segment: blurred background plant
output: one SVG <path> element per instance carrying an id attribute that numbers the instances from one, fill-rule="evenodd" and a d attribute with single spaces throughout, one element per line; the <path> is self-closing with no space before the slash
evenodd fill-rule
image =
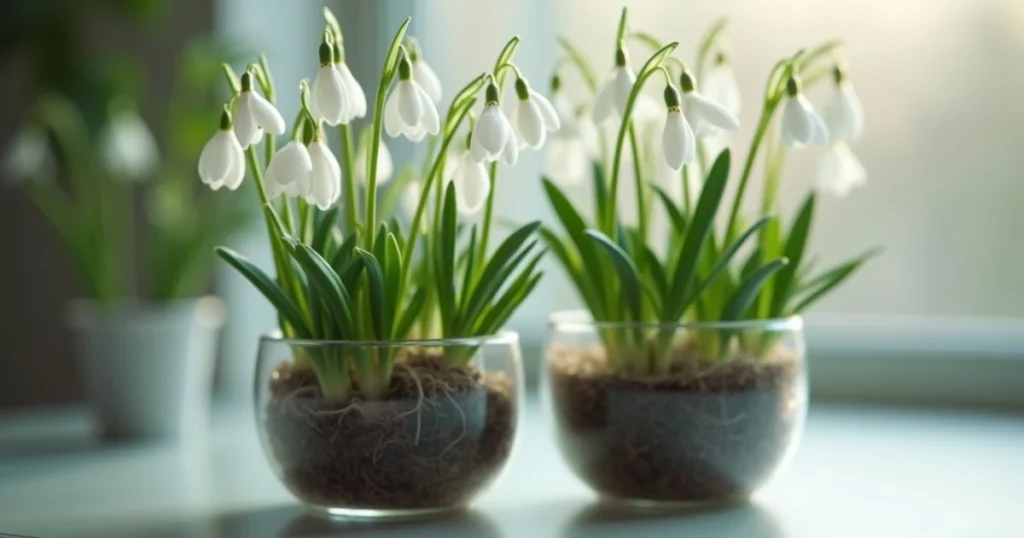
<path id="1" fill-rule="evenodd" d="M 89 26 L 82 22 L 98 16 L 115 17 L 150 28 L 160 25 L 165 6 L 158 0 L 52 1 L 5 3 L 0 9 L 0 58 L 22 53 L 30 58 L 35 99 L 4 155 L 3 164 L 8 179 L 15 181 L 55 228 L 82 280 L 82 292 L 106 305 L 127 297 L 161 301 L 200 295 L 208 289 L 212 273 L 211 250 L 216 243 L 246 224 L 250 212 L 243 206 L 228 203 L 197 189 L 195 165 L 212 118 L 223 99 L 219 62 L 232 51 L 210 41 L 190 40 L 177 55 L 169 98 L 159 106 L 161 131 L 157 141 L 133 104 L 146 102 L 151 94 L 145 82 L 144 63 L 128 51 L 102 55 L 94 54 L 84 44 Z"/>

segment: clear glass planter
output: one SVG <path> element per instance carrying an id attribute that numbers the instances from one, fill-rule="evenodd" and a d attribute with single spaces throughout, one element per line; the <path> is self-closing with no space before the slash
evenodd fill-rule
<path id="1" fill-rule="evenodd" d="M 518 426 L 523 397 L 521 356 L 516 332 L 503 332 L 495 336 L 463 339 L 377 342 L 307 341 L 281 339 L 277 334 L 261 338 L 255 384 L 257 426 L 265 453 L 276 475 L 296 497 L 316 513 L 348 517 L 413 517 L 458 508 L 468 503 L 497 477 L 509 458 Z M 389 363 L 393 364 L 389 381 L 371 398 L 363 392 L 371 384 L 365 374 Z M 338 390 L 339 373 L 348 378 L 348 392 Z M 329 371 L 332 384 L 322 384 Z"/>
<path id="2" fill-rule="evenodd" d="M 586 311 L 566 311 L 551 316 L 544 381 L 545 407 L 552 418 L 560 451 L 572 470 L 604 499 L 641 508 L 697 506 L 745 501 L 783 467 L 794 451 L 802 432 L 807 408 L 807 386 L 801 317 L 751 322 L 662 325 L 594 323 Z"/>

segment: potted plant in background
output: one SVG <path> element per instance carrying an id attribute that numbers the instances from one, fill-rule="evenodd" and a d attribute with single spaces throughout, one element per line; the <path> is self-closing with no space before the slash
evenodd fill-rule
<path id="1" fill-rule="evenodd" d="M 761 113 L 722 233 L 714 227 L 733 168 L 728 148 L 712 160 L 708 148 L 721 142 L 723 132 L 737 129 L 738 93 L 719 39 L 725 24 L 718 23 L 700 40 L 694 71 L 673 55 L 678 43 L 663 44 L 647 33 L 630 31 L 624 8 L 615 42 L 615 69 L 603 87 L 587 59 L 565 39 L 566 65 L 577 67 L 594 99 L 593 120 L 617 119 L 612 155 L 598 156 L 592 166 L 595 205 L 588 218 L 550 178 L 543 185 L 562 229 L 544 228 L 540 231 L 586 305 L 586 311 L 557 313 L 551 319 L 545 388 L 561 451 L 574 472 L 604 498 L 642 507 L 718 503 L 745 499 L 772 476 L 794 450 L 808 405 L 801 312 L 851 275 L 872 252 L 823 272 L 815 272 L 805 252 L 812 225 L 816 193 L 809 194 L 794 218 L 779 218 L 776 198 L 788 150 L 802 146 L 827 144 L 818 186 L 842 193 L 863 180 L 863 169 L 844 144 L 860 135 L 860 109 L 832 43 L 779 60 L 769 75 Z M 649 140 L 634 118 L 644 99 L 644 84 L 664 80 L 664 129 Z M 741 214 L 744 196 L 759 157 L 766 177 L 760 212 L 748 221 Z M 637 206 L 635 223 L 623 222 L 619 191 L 627 150 L 631 159 Z M 810 105 L 802 90 L 827 80 L 832 73 L 838 87 L 821 118 Z M 652 181 L 658 166 L 680 171 L 671 179 L 681 183 L 681 200 Z M 625 48 L 633 40 L 656 51 L 634 75 Z M 656 238 L 650 220 L 656 202 L 665 211 L 668 237 Z"/>
<path id="2" fill-rule="evenodd" d="M 79 274 L 88 298 L 73 301 L 67 316 L 74 331 L 81 375 L 99 420 L 101 434 L 107 438 L 179 438 L 203 430 L 208 412 L 218 331 L 224 319 L 224 309 L 218 298 L 205 295 L 213 271 L 207 255 L 214 245 L 247 221 L 246 213 L 196 192 L 193 164 L 205 140 L 196 136 L 196 120 L 217 107 L 213 94 L 220 69 L 210 56 L 223 50 L 196 42 L 181 56 L 176 87 L 166 114 L 165 158 L 160 159 L 156 140 L 124 94 L 111 100 L 107 119 L 94 135 L 82 110 L 67 98 L 55 93 L 41 95 L 28 111 L 21 131 L 7 150 L 5 170 L 52 225 Z M 144 199 L 142 219 L 134 215 L 136 194 Z"/>
<path id="3" fill-rule="evenodd" d="M 409 18 L 400 27 L 385 58 L 375 98 L 370 103 L 347 68 L 340 27 L 327 9 L 314 82 L 300 81 L 301 105 L 285 145 L 275 152 L 274 136 L 286 133 L 286 123 L 273 105 L 274 86 L 265 60 L 249 66 L 239 78 L 225 65 L 235 96 L 221 114 L 220 127 L 199 159 L 199 174 L 209 186 L 235 188 L 248 171 L 257 190 L 268 229 L 276 276 L 272 277 L 235 252 L 220 247 L 216 253 L 247 278 L 276 308 L 281 326 L 261 339 L 256 376 L 256 419 L 264 450 L 276 474 L 294 495 L 314 511 L 333 515 L 383 517 L 431 513 L 464 505 L 499 474 L 512 449 L 523 391 L 518 336 L 501 328 L 539 281 L 538 222 L 517 229 L 493 249 L 489 248 L 498 158 L 511 167 L 517 160 L 520 136 L 538 147 L 546 131 L 557 127 L 544 99 L 532 92 L 511 61 L 519 40 L 513 38 L 501 52 L 492 71 L 481 74 L 456 93 L 443 117 L 436 110 L 442 91 L 407 32 Z M 414 213 L 405 221 L 381 214 L 399 195 L 380 205 L 377 193 L 384 169 L 392 166 L 381 133 L 416 141 L 430 138 L 424 166 L 394 181 L 421 185 Z M 521 113 L 515 131 L 500 108 L 502 86 L 513 71 Z M 369 115 L 370 127 L 357 156 L 351 121 Z M 328 146 L 326 127 L 338 126 L 341 161 Z M 483 224 L 460 222 L 484 209 Z M 487 100 L 478 118 L 472 112 L 482 92 Z M 365 196 L 357 195 L 360 178 L 365 182 Z M 469 119 L 470 135 L 459 130 Z M 256 147 L 264 143 L 263 159 Z"/>

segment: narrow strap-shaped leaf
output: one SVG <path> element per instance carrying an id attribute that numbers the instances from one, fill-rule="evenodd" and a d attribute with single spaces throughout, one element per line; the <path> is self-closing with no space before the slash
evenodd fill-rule
<path id="1" fill-rule="evenodd" d="M 602 301 L 593 288 L 593 283 L 583 271 L 577 253 L 571 250 L 553 231 L 546 227 L 541 227 L 538 231 L 540 236 L 548 248 L 556 257 L 572 281 L 585 304 L 592 313 L 596 319 L 605 319 Z"/>
<path id="2" fill-rule="evenodd" d="M 379 340 L 386 340 L 391 338 L 389 321 L 390 317 L 387 311 L 387 297 L 383 270 L 379 262 L 373 254 L 358 247 L 355 252 L 363 261 L 369 286 L 370 311 L 375 334 Z"/>
<path id="3" fill-rule="evenodd" d="M 352 258 L 353 251 L 358 242 L 358 234 L 354 232 L 347 236 L 333 256 L 330 263 L 331 267 L 339 274 L 343 273 L 342 269 Z"/>
<path id="4" fill-rule="evenodd" d="M 469 244 L 466 253 L 467 257 L 464 270 L 462 285 L 460 289 L 461 297 L 459 304 L 460 310 L 465 310 L 472 287 L 472 279 L 475 269 L 475 263 L 477 256 L 477 228 L 474 224 L 471 231 Z"/>
<path id="5" fill-rule="evenodd" d="M 799 314 L 826 294 L 849 278 L 861 265 L 879 253 L 881 249 L 873 249 L 854 259 L 839 265 L 810 280 L 805 286 L 805 292 L 795 298 L 798 302 L 787 312 L 791 314 Z"/>
<path id="6" fill-rule="evenodd" d="M 606 182 L 606 177 L 603 165 L 597 161 L 592 161 L 592 177 L 595 200 L 596 215 L 603 215 L 606 210 L 608 194 L 608 186 Z"/>
<path id="7" fill-rule="evenodd" d="M 308 337 L 311 333 L 306 321 L 295 304 L 291 301 L 281 288 L 267 275 L 243 256 L 232 250 L 224 247 L 217 247 L 214 252 L 241 274 L 258 290 L 262 293 L 278 312 L 295 330 L 301 337 Z"/>
<path id="8" fill-rule="evenodd" d="M 813 218 L 816 195 L 812 192 L 807 197 L 800 210 L 787 238 L 784 255 L 791 263 L 775 276 L 770 315 L 774 317 L 780 316 L 795 288 L 793 284 L 795 275 L 802 262 Z"/>
<path id="9" fill-rule="evenodd" d="M 530 237 L 540 226 L 540 222 L 536 221 L 527 224 L 512 233 L 501 243 L 487 263 L 479 279 L 474 286 L 471 297 L 466 308 L 459 314 L 458 321 L 460 325 L 472 322 L 483 309 L 487 301 L 497 293 L 503 281 L 503 273 L 508 274 L 522 261 L 522 255 L 515 257 Z"/>
<path id="10" fill-rule="evenodd" d="M 311 284 L 319 287 L 322 300 L 329 306 L 335 319 L 339 321 L 343 333 L 348 333 L 353 327 L 352 303 L 348 291 L 341 279 L 321 256 L 307 245 L 290 240 L 291 247 L 290 251 L 305 273 Z"/>
<path id="11" fill-rule="evenodd" d="M 392 217 L 389 221 L 389 231 L 394 234 L 399 245 L 405 245 L 405 239 L 404 234 L 401 223 L 397 217 Z"/>
<path id="12" fill-rule="evenodd" d="M 685 233 L 687 228 L 687 218 L 677 205 L 671 198 L 667 192 L 659 186 L 654 186 L 655 191 L 668 217 L 673 234 L 681 235 Z"/>
<path id="13" fill-rule="evenodd" d="M 604 249 L 610 256 L 612 264 L 618 275 L 621 287 L 621 295 L 629 308 L 633 319 L 640 321 L 640 307 L 642 295 L 639 272 L 634 262 L 622 248 L 598 230 L 591 229 L 586 232 L 588 236 Z"/>
<path id="14" fill-rule="evenodd" d="M 412 297 L 403 310 L 398 322 L 393 336 L 397 339 L 403 339 L 408 337 L 411 329 L 423 307 L 427 298 L 427 288 L 421 287 L 415 291 Z"/>
<path id="15" fill-rule="evenodd" d="M 398 315 L 399 302 L 404 295 L 404 283 L 400 280 L 403 272 L 403 261 L 398 240 L 394 233 L 388 233 L 385 242 L 386 246 L 385 251 L 384 270 L 386 297 L 386 310 L 388 314 L 386 325 L 389 332 L 393 331 L 395 320 Z"/>
<path id="16" fill-rule="evenodd" d="M 667 299 L 663 321 L 677 320 L 682 316 L 686 303 L 686 292 L 694 279 L 702 250 L 712 229 L 713 223 L 722 199 L 728 179 L 730 166 L 730 153 L 727 148 L 719 156 L 714 163 L 703 188 L 692 219 L 689 225 L 684 242 L 675 259 L 671 291 Z"/>
<path id="17" fill-rule="evenodd" d="M 326 258 L 328 254 L 326 251 L 326 247 L 331 231 L 334 227 L 337 221 L 338 217 L 339 208 L 336 206 L 324 212 L 317 211 L 315 217 L 317 221 L 312 241 L 310 245 L 314 250 Z"/>
<path id="18" fill-rule="evenodd" d="M 455 188 L 453 183 L 448 183 L 443 201 L 439 243 L 435 256 L 435 283 L 439 305 L 441 313 L 444 333 L 450 334 L 456 319 L 455 275 L 456 213 Z"/>
<path id="19" fill-rule="evenodd" d="M 490 306 L 487 310 L 479 319 L 473 329 L 473 335 L 495 334 L 500 329 L 511 314 L 528 295 L 533 288 L 530 282 L 539 278 L 540 273 L 535 274 L 536 268 L 546 251 L 541 251 L 535 255 L 517 277 Z"/>
<path id="20" fill-rule="evenodd" d="M 687 301 L 687 306 L 699 297 L 710 284 L 725 270 L 729 267 L 730 262 L 742 247 L 745 242 L 757 232 L 760 228 L 764 226 L 774 217 L 770 216 L 764 216 L 744 232 L 718 257 L 716 262 L 703 281 L 694 288 Z"/>
<path id="21" fill-rule="evenodd" d="M 788 264 L 788 260 L 782 258 L 771 262 L 759 268 L 743 281 L 723 309 L 720 319 L 724 321 L 735 321 L 741 319 L 756 299 L 758 293 L 768 278 Z"/>
<path id="22" fill-rule="evenodd" d="M 605 273 L 604 259 L 598 255 L 597 247 L 586 235 L 587 225 L 563 192 L 550 180 L 544 179 L 543 184 L 550 203 L 555 213 L 581 257 L 581 269 L 593 284 L 595 299 L 599 300 L 602 306 L 602 310 L 606 310 L 609 304 L 606 285 L 608 277 Z"/>
<path id="23" fill-rule="evenodd" d="M 755 248 L 749 255 L 741 268 L 740 277 L 742 279 L 746 279 L 755 269 L 761 265 L 762 254 L 760 248 Z"/>

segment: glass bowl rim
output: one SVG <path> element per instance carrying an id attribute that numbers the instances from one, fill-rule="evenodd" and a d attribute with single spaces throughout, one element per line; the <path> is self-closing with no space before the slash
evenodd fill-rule
<path id="1" fill-rule="evenodd" d="M 283 338 L 280 329 L 275 329 L 260 335 L 260 345 L 272 343 L 303 347 L 379 348 L 428 347 L 478 347 L 500 345 L 517 345 L 520 339 L 517 331 L 504 329 L 491 335 L 468 337 L 416 339 L 382 340 L 325 340 L 294 338 Z"/>
<path id="2" fill-rule="evenodd" d="M 697 322 L 620 322 L 594 321 L 589 310 L 582 308 L 556 311 L 549 315 L 548 326 L 550 331 L 575 333 L 584 332 L 591 332 L 596 329 L 651 329 L 662 330 L 669 329 L 676 330 L 683 329 L 706 330 L 755 330 L 775 332 L 792 332 L 803 331 L 803 316 L 797 315 L 781 318 L 776 318 L 753 320 Z"/>

